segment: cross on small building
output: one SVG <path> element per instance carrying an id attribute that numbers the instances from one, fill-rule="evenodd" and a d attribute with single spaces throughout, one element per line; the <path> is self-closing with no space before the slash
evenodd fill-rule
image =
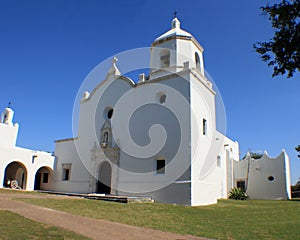
<path id="1" fill-rule="evenodd" d="M 178 17 L 177 16 L 178 12 L 176 11 L 173 12 L 174 18 Z"/>
<path id="2" fill-rule="evenodd" d="M 8 103 L 8 108 L 12 107 L 11 106 L 11 102 Z"/>

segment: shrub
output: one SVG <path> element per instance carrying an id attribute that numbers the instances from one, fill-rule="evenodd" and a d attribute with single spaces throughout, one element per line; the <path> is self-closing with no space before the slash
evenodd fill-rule
<path id="1" fill-rule="evenodd" d="M 300 185 L 293 185 L 295 186 L 291 186 L 291 190 L 292 192 L 299 191 L 300 191 Z"/>
<path id="2" fill-rule="evenodd" d="M 235 188 L 231 189 L 231 190 L 229 194 L 229 199 L 241 200 L 245 200 L 249 198 L 250 197 L 246 194 L 245 190 L 244 190 L 240 188 Z"/>

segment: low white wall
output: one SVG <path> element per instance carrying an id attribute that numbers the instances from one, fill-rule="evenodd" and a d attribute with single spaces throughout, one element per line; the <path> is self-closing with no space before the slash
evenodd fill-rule
<path id="1" fill-rule="evenodd" d="M 245 179 L 247 187 L 247 193 L 251 199 L 290 199 L 290 179 L 289 160 L 284 150 L 282 153 L 278 157 L 274 158 L 270 158 L 266 152 L 264 154 L 261 158 L 256 160 L 251 158 L 248 156 L 243 160 L 238 162 L 234 162 L 234 176 L 235 182 L 238 180 Z"/>
<path id="2" fill-rule="evenodd" d="M 8 165 L 14 162 L 21 163 L 25 167 L 27 174 L 26 186 L 25 190 L 30 190 L 28 191 L 34 190 L 35 177 L 37 172 L 40 168 L 45 167 L 51 170 L 55 169 L 54 168 L 54 157 L 49 153 L 39 151 L 35 151 L 27 149 L 16 147 L 8 148 L 4 148 L 0 147 L 0 170 L 1 168 L 0 175 L 0 185 L 2 188 L 5 176 L 5 171 Z M 52 183 L 50 175 L 50 180 L 48 184 L 50 186 Z M 33 160 L 33 156 L 37 156 Z"/>

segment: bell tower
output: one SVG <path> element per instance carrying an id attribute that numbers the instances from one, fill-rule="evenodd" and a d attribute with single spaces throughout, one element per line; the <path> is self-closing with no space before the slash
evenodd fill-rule
<path id="1" fill-rule="evenodd" d="M 6 107 L 1 115 L 1 123 L 3 123 L 7 125 L 11 126 L 13 125 L 13 121 L 12 123 L 13 119 L 14 111 L 9 107 L 7 107 L 7 109 Z"/>
<path id="2" fill-rule="evenodd" d="M 184 67 L 184 63 L 189 62 L 189 68 L 195 69 L 204 77 L 204 72 L 203 53 L 204 49 L 194 37 L 189 33 L 182 29 L 181 30 L 180 22 L 176 16 L 171 23 L 171 29 L 154 40 L 151 46 L 150 68 L 151 68 L 150 74 L 150 78 L 155 78 L 166 74 L 170 72 L 177 72 L 182 71 Z"/>
<path id="3" fill-rule="evenodd" d="M 14 111 L 8 105 L 8 107 L 4 109 L 3 113 L 1 114 L 0 125 L 0 139 L 2 146 L 4 146 L 8 148 L 14 147 L 16 143 L 19 126 L 18 123 L 13 124 L 13 119 Z"/>

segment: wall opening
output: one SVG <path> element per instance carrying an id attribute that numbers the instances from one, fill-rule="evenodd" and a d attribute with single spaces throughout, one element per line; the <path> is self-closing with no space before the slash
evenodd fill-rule
<path id="1" fill-rule="evenodd" d="M 32 163 L 34 163 L 36 158 L 37 158 L 37 155 L 33 155 L 32 158 Z"/>
<path id="2" fill-rule="evenodd" d="M 195 51 L 195 55 L 196 69 L 199 69 L 197 70 L 201 71 L 200 58 L 198 53 L 196 52 Z"/>
<path id="3" fill-rule="evenodd" d="M 236 183 L 236 187 L 241 189 L 245 191 L 246 187 L 246 183 L 245 180 L 238 180 Z"/>
<path id="4" fill-rule="evenodd" d="M 219 155 L 217 155 L 217 167 L 221 167 L 221 156 Z"/>
<path id="5" fill-rule="evenodd" d="M 165 68 L 170 66 L 170 50 L 166 49 L 162 49 L 160 52 L 160 66 L 161 68 Z"/>
<path id="6" fill-rule="evenodd" d="M 113 109 L 110 109 L 107 114 L 107 118 L 110 119 L 112 118 L 113 114 Z"/>
<path id="7" fill-rule="evenodd" d="M 167 98 L 167 96 L 165 92 L 157 92 L 156 95 L 156 99 L 157 103 L 164 104 L 166 102 Z"/>
<path id="8" fill-rule="evenodd" d="M 5 173 L 3 186 L 5 187 L 22 189 L 26 189 L 27 177 L 27 170 L 25 166 L 22 163 L 18 162 L 13 162 L 9 164 L 8 164 L 6 168 L 5 169 Z"/>
<path id="9" fill-rule="evenodd" d="M 103 143 L 107 144 L 108 142 L 108 132 L 106 132 L 108 131 L 104 132 L 103 139 Z"/>
<path id="10" fill-rule="evenodd" d="M 112 118 L 114 110 L 113 109 L 111 106 L 109 106 L 105 108 L 103 112 L 103 115 L 104 119 L 109 120 Z"/>
<path id="11" fill-rule="evenodd" d="M 43 167 L 39 168 L 35 175 L 35 179 L 34 190 L 47 190 L 47 184 L 50 183 L 51 171 L 48 167 Z"/>
<path id="12" fill-rule="evenodd" d="M 207 120 L 205 119 L 203 119 L 203 135 L 207 135 Z"/>
<path id="13" fill-rule="evenodd" d="M 165 159 L 158 159 L 160 160 L 156 160 L 156 174 L 165 174 Z"/>
<path id="14" fill-rule="evenodd" d="M 111 182 L 112 170 L 111 166 L 108 162 L 104 162 L 99 168 L 98 173 L 98 179 L 96 188 L 96 192 L 99 193 L 106 194 L 110 194 L 111 192 Z"/>
<path id="15" fill-rule="evenodd" d="M 68 181 L 70 180 L 71 170 L 71 164 L 62 164 L 62 180 L 64 181 Z"/>
<path id="16" fill-rule="evenodd" d="M 272 182 L 275 180 L 275 177 L 273 176 L 269 176 L 268 179 L 271 183 Z"/>

